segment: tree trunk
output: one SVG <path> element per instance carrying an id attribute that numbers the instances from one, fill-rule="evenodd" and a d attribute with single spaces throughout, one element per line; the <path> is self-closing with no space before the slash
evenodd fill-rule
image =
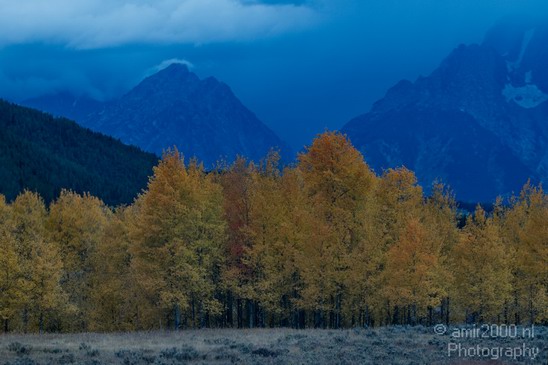
<path id="1" fill-rule="evenodd" d="M 450 315 L 450 299 L 448 296 L 446 299 L 446 307 L 445 316 L 446 314 L 445 321 L 447 326 L 449 325 Z"/>
<path id="2" fill-rule="evenodd" d="M 43 312 L 40 312 L 39 319 L 39 333 L 42 334 L 43 332 L 43 325 L 44 321 Z"/>
<path id="3" fill-rule="evenodd" d="M 255 323 L 254 318 L 255 320 L 255 315 L 254 304 L 252 300 L 248 300 L 247 302 L 248 306 L 248 314 L 249 328 L 254 328 Z"/>
<path id="4" fill-rule="evenodd" d="M 314 328 L 320 328 L 321 324 L 321 315 L 319 310 L 316 310 L 314 313 Z"/>
<path id="5" fill-rule="evenodd" d="M 175 304 L 174 307 L 174 326 L 176 331 L 178 331 L 180 329 L 181 319 L 181 313 L 179 304 Z"/>
<path id="6" fill-rule="evenodd" d="M 233 313 L 233 297 L 231 291 L 228 291 L 226 301 L 227 301 L 226 318 L 227 326 L 232 327 L 234 326 Z"/>
<path id="7" fill-rule="evenodd" d="M 242 301 L 239 297 L 237 300 L 237 324 L 238 328 L 243 328 L 243 308 Z"/>
<path id="8" fill-rule="evenodd" d="M 337 328 L 337 329 L 341 327 L 341 305 L 342 300 L 341 298 L 341 294 L 338 294 L 336 298 L 336 309 L 335 328 Z"/>
<path id="9" fill-rule="evenodd" d="M 198 305 L 198 311 L 199 327 L 200 329 L 205 327 L 205 316 L 204 314 L 202 302 L 200 301 Z"/>
<path id="10" fill-rule="evenodd" d="M 192 310 L 192 328 L 196 328 L 196 315 L 195 300 L 192 300 L 191 308 Z"/>
<path id="11" fill-rule="evenodd" d="M 391 323 L 391 312 L 390 303 L 391 302 L 387 301 L 386 306 L 386 325 L 390 325 Z"/>
<path id="12" fill-rule="evenodd" d="M 530 285 L 529 302 L 530 321 L 530 324 L 533 325 L 535 321 L 534 318 L 534 314 L 533 295 L 533 285 Z"/>

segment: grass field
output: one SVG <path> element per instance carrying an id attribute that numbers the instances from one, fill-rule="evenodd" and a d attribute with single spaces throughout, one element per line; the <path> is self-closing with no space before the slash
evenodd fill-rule
<path id="1" fill-rule="evenodd" d="M 222 329 L 188 330 L 176 332 L 152 332 L 101 334 L 92 333 L 76 334 L 21 335 L 17 334 L 0 335 L 0 365 L 72 364 L 85 365 L 114 364 L 156 364 L 284 364 L 503 364 L 548 364 L 548 327 L 534 327 L 534 333 L 525 332 L 520 328 L 510 339 L 491 336 L 487 338 L 458 338 L 456 328 L 449 328 L 445 334 L 437 335 L 433 328 L 419 327 L 387 327 L 374 329 L 322 330 L 264 329 L 242 330 Z M 535 347 L 541 352 L 533 358 Z"/>

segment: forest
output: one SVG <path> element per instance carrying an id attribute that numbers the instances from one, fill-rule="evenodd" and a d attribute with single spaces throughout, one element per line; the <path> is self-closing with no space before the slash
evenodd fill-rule
<path id="1" fill-rule="evenodd" d="M 65 118 L 55 118 L 51 115 L 4 101 L 0 99 L 0 190 L 8 200 L 13 200 L 18 194 L 26 189 L 39 193 L 47 204 L 57 198 L 62 188 L 80 192 L 87 192 L 100 196 L 106 204 L 112 205 L 127 204 L 132 202 L 137 192 L 146 187 L 147 179 L 158 159 L 155 155 L 144 152 L 135 147 L 122 144 L 119 140 L 88 130 Z"/>
<path id="2" fill-rule="evenodd" d="M 498 199 L 489 214 L 479 206 L 463 219 L 450 189 L 438 182 L 427 197 L 412 171 L 402 167 L 376 175 L 344 134 L 328 132 L 318 136 L 293 165 L 281 168 L 274 152 L 257 164 L 242 158 L 207 173 L 197 160 L 185 161 L 176 149 L 166 152 L 149 179 L 148 185 L 132 204 L 112 208 L 94 196 L 65 190 L 48 205 L 36 192 L 24 190 L 12 201 L 0 196 L 0 315 L 4 332 L 51 332 L 124 331 L 215 327 L 253 328 L 258 327 L 329 328 L 386 326 L 391 324 L 478 323 L 546 324 L 548 320 L 548 197 L 541 187 L 526 183 L 520 193 L 508 199 Z"/>

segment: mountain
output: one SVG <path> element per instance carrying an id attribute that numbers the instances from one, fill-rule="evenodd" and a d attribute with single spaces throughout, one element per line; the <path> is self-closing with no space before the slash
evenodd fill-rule
<path id="1" fill-rule="evenodd" d="M 62 188 L 69 189 L 80 193 L 87 192 L 103 199 L 107 204 L 114 205 L 130 203 L 147 184 L 148 176 L 152 174 L 152 168 L 157 162 L 157 157 L 133 147 L 127 146 L 114 139 L 81 127 L 74 122 L 63 118 L 55 118 L 47 114 L 0 100 L 0 193 L 6 196 L 8 200 L 12 200 L 25 189 L 37 192 L 48 202 L 57 197 Z"/>
<path id="2" fill-rule="evenodd" d="M 491 202 L 497 196 L 519 191 L 529 177 L 535 182 L 548 182 L 548 67 L 548 22 L 535 23 L 507 20 L 491 28 L 481 45 L 460 45 L 428 77 L 420 77 L 414 82 L 403 80 L 387 91 L 386 95 L 374 104 L 369 112 L 354 118 L 341 129 L 362 152 L 370 165 L 377 171 L 403 165 L 415 171 L 420 182 L 427 186 L 437 179 L 450 185 L 459 199 L 470 202 Z"/>
<path id="3" fill-rule="evenodd" d="M 208 167 L 212 167 L 221 157 L 230 163 L 239 154 L 256 161 L 262 159 L 272 148 L 279 149 L 284 160 L 288 161 L 293 158 L 289 147 L 282 141 L 248 109 L 242 104 L 227 85 L 212 77 L 201 80 L 183 64 L 171 64 L 170 66 L 147 78 L 119 99 L 102 104 L 86 99 L 79 101 L 69 97 L 62 101 L 59 95 L 27 101 L 26 104 L 36 106 L 55 115 L 71 116 L 80 124 L 93 130 L 118 138 L 124 143 L 137 146 L 160 156 L 165 149 L 175 146 L 187 157 L 196 157 Z"/>

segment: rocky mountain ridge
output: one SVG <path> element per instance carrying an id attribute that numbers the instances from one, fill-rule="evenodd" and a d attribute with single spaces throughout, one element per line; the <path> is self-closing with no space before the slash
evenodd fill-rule
<path id="1" fill-rule="evenodd" d="M 73 103 L 54 96 L 29 100 L 25 104 L 54 114 L 72 117 L 80 124 L 93 130 L 118 138 L 124 143 L 137 146 L 146 151 L 161 155 L 163 151 L 169 148 L 177 147 L 187 158 L 196 157 L 209 169 L 220 160 L 231 162 L 239 155 L 258 161 L 265 157 L 271 149 L 279 150 L 283 159 L 289 162 L 293 157 L 290 148 L 271 130 L 258 119 L 255 114 L 245 107 L 232 91 L 229 86 L 211 77 L 202 80 L 184 65 L 175 63 L 144 80 L 119 99 L 105 103 L 101 103 L 84 98 L 74 99 Z"/>
<path id="2" fill-rule="evenodd" d="M 414 82 L 403 80 L 390 89 L 383 98 L 375 103 L 370 112 L 354 118 L 342 129 L 362 152 L 373 168 L 379 172 L 387 168 L 404 165 L 416 172 L 420 182 L 427 186 L 436 180 L 442 180 L 453 188 L 458 198 L 468 201 L 490 202 L 498 195 L 507 195 L 518 190 L 530 178 L 534 181 L 548 181 L 548 74 L 545 67 L 548 63 L 548 52 L 542 44 L 548 44 L 548 27 L 543 23 L 530 25 L 501 23 L 490 30 L 482 44 L 460 45 L 428 77 L 420 77 Z"/>

